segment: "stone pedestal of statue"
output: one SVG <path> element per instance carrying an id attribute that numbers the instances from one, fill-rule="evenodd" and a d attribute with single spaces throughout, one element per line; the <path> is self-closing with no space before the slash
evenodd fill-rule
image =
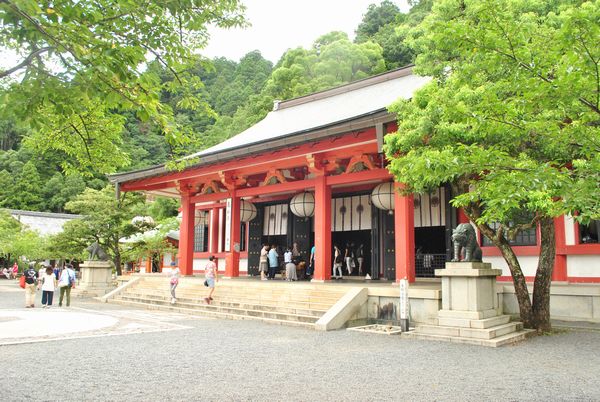
<path id="1" fill-rule="evenodd" d="M 112 279 L 113 263 L 110 261 L 86 261 L 80 265 L 81 277 L 78 284 L 74 290 L 74 292 L 81 296 L 101 296 L 113 289 Z"/>
<path id="2" fill-rule="evenodd" d="M 502 310 L 496 286 L 496 277 L 503 272 L 499 269 L 493 269 L 490 263 L 474 262 L 448 262 L 445 269 L 439 269 L 435 271 L 436 276 L 442 277 L 442 309 L 438 311 L 437 325 L 419 325 L 414 332 L 405 334 L 411 337 L 481 345 L 494 347 L 523 340 L 530 331 L 523 330 L 521 322 L 511 322 L 510 316 L 502 314 Z"/>

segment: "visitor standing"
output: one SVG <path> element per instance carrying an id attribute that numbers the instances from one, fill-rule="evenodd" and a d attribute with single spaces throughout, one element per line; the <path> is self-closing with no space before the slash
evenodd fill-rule
<path id="1" fill-rule="evenodd" d="M 268 253 L 269 267 L 269 273 L 268 278 L 272 280 L 273 279 L 275 278 L 277 267 L 278 269 L 278 259 L 279 255 L 276 249 L 277 247 L 274 243 Z"/>
<path id="2" fill-rule="evenodd" d="M 29 267 L 23 274 L 25 277 L 25 308 L 33 308 L 35 303 L 36 289 L 38 278 L 38 274 L 34 268 L 34 263 L 30 263 Z"/>
<path id="3" fill-rule="evenodd" d="M 316 247 L 314 246 L 312 246 L 309 261 L 309 263 L 306 274 L 309 280 L 311 275 L 312 276 L 314 272 L 315 266 L 315 257 Z"/>
<path id="4" fill-rule="evenodd" d="M 261 280 L 267 280 L 267 277 L 266 277 L 268 269 L 268 256 L 269 248 L 268 244 L 264 244 L 262 250 L 261 248 L 259 264 L 259 269 L 261 277 Z"/>
<path id="5" fill-rule="evenodd" d="M 359 272 L 359 275 L 363 276 L 363 271 L 365 259 L 364 252 L 364 244 L 360 244 L 357 251 L 357 256 Z"/>
<path id="6" fill-rule="evenodd" d="M 209 289 L 208 296 L 203 299 L 208 305 L 213 300 L 212 296 L 214 292 L 215 288 L 215 282 L 218 282 L 218 271 L 216 263 L 214 262 L 215 256 L 210 256 L 207 264 L 205 268 L 205 284 Z"/>
<path id="7" fill-rule="evenodd" d="M 334 255 L 333 274 L 333 278 L 336 279 L 342 279 L 342 265 L 343 261 L 342 257 L 341 252 L 337 245 L 334 245 Z"/>
<path id="8" fill-rule="evenodd" d="M 58 283 L 60 290 L 59 307 L 62 307 L 63 301 L 66 293 L 66 306 L 69 307 L 70 305 L 70 296 L 71 290 L 74 286 L 75 282 L 75 272 L 73 269 L 73 265 L 69 263 L 64 265 L 59 278 Z"/>
<path id="9" fill-rule="evenodd" d="M 354 265 L 355 267 L 354 258 L 354 254 L 353 245 L 349 242 L 346 243 L 345 253 L 344 258 L 345 256 L 346 267 L 349 275 L 351 275 L 353 271 Z"/>
<path id="10" fill-rule="evenodd" d="M 42 293 L 42 308 L 44 308 L 52 306 L 53 298 L 56 287 L 58 282 L 53 272 L 53 269 L 49 266 L 44 267 L 44 271 L 40 270 L 42 273 L 40 276 L 41 287 Z"/>
<path id="11" fill-rule="evenodd" d="M 16 261 L 13 265 L 12 270 L 12 278 L 15 279 L 17 278 L 19 266 L 18 268 L 18 265 Z"/>
<path id="12" fill-rule="evenodd" d="M 296 281 L 297 279 L 296 269 L 296 265 L 292 258 L 293 256 L 292 250 L 289 248 L 287 248 L 285 253 L 284 254 L 285 274 L 287 282 L 288 281 Z"/>
<path id="13" fill-rule="evenodd" d="M 171 268 L 169 276 L 170 278 L 169 282 L 170 284 L 170 290 L 172 298 L 171 300 L 171 304 L 175 304 L 177 300 L 176 299 L 176 294 L 175 292 L 178 285 L 180 273 L 179 269 L 174 261 L 172 261 L 170 265 L 171 265 Z"/>

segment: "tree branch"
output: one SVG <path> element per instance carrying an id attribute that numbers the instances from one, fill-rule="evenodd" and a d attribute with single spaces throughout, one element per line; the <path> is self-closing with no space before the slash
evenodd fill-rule
<path id="1" fill-rule="evenodd" d="M 54 48 L 49 46 L 48 47 L 44 47 L 34 51 L 27 56 L 22 62 L 11 68 L 7 70 L 0 71 L 0 78 L 3 78 L 15 72 L 22 68 L 29 66 L 33 60 L 40 55 Z"/>

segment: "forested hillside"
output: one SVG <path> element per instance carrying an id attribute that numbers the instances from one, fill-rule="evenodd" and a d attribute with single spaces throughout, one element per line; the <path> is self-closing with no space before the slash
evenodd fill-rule
<path id="1" fill-rule="evenodd" d="M 237 62 L 223 58 L 207 60 L 199 56 L 193 67 L 180 76 L 176 76 L 157 59 L 148 66 L 145 79 L 160 83 L 164 89 L 160 100 L 163 107 L 172 111 L 176 120 L 189 136 L 187 141 L 179 144 L 184 151 L 191 153 L 218 143 L 242 131 L 260 120 L 271 110 L 274 100 L 285 100 L 357 80 L 411 63 L 415 56 L 404 42 L 404 36 L 408 29 L 422 20 L 431 7 L 431 0 L 411 1 L 412 10 L 405 15 L 392 3 L 386 0 L 365 10 L 364 18 L 356 30 L 356 37 L 353 42 L 344 32 L 330 32 L 316 39 L 311 47 L 289 49 L 274 66 L 257 51 L 250 52 Z M 11 115 L 3 115 L 0 121 L 0 208 L 63 212 L 68 201 L 87 188 L 100 189 L 106 185 L 105 170 L 79 166 L 78 161 L 61 150 L 45 147 L 31 140 L 32 132 Z M 152 120 L 128 111 L 119 112 L 124 122 L 124 129 L 119 140 L 115 141 L 120 150 L 110 156 L 119 161 L 115 164 L 122 171 L 137 169 L 165 162 L 174 155 L 172 145 L 166 138 L 164 127 Z M 173 89 L 182 78 L 191 84 L 183 90 Z"/>

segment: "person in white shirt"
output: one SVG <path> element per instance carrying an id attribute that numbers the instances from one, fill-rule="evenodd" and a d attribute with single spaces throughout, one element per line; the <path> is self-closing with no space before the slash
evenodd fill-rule
<path id="1" fill-rule="evenodd" d="M 297 281 L 296 265 L 292 260 L 292 252 L 288 247 L 286 251 L 284 254 L 284 260 L 286 272 L 286 280 L 291 281 Z"/>
<path id="2" fill-rule="evenodd" d="M 177 300 L 176 297 L 175 291 L 178 285 L 179 278 L 180 274 L 180 271 L 175 262 L 171 262 L 171 269 L 169 274 L 170 280 L 170 289 L 172 298 L 171 300 L 171 304 L 175 304 Z"/>
<path id="3" fill-rule="evenodd" d="M 40 281 L 42 292 L 42 307 L 45 308 L 52 306 L 54 291 L 56 290 L 57 282 L 56 278 L 51 267 L 45 267 L 45 271 L 40 270 Z"/>

